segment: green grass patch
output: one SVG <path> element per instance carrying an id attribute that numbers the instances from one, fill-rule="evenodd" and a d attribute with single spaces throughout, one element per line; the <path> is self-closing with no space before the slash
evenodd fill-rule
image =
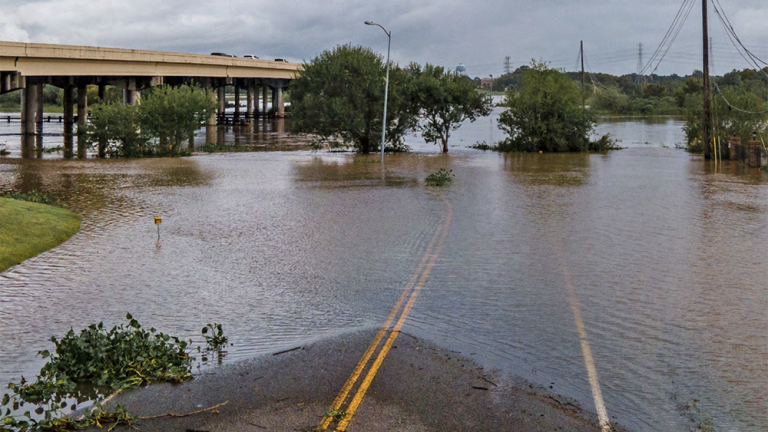
<path id="1" fill-rule="evenodd" d="M 0 252 L 0 272 L 8 268 L 48 250 L 64 242 L 79 230 L 81 221 L 79 216 L 65 209 L 48 205 L 7 198 L 0 198 Z"/>

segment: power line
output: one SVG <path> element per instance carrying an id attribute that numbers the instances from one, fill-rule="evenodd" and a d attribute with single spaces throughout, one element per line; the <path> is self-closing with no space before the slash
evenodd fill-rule
<path id="1" fill-rule="evenodd" d="M 659 45 L 656 49 L 646 65 L 641 71 L 641 74 L 646 74 L 646 72 L 654 62 L 658 59 L 656 66 L 650 74 L 652 75 L 658 68 L 677 37 L 680 31 L 687 20 L 693 7 L 695 0 L 684 0 L 667 32 Z"/>

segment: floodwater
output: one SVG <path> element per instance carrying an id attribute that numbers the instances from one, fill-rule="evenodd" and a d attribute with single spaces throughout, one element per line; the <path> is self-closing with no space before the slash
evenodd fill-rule
<path id="1" fill-rule="evenodd" d="M 411 136 L 412 154 L 387 155 L 383 167 L 377 156 L 306 151 L 307 139 L 290 136 L 289 125 L 268 122 L 246 133 L 223 132 L 226 142 L 267 142 L 279 151 L 216 154 L 174 159 L 68 161 L 44 153 L 42 160 L 0 159 L 0 189 L 40 190 L 58 197 L 84 218 L 82 231 L 65 244 L 0 274 L 0 382 L 33 376 L 41 364 L 36 351 L 52 347 L 47 338 L 93 322 L 120 323 L 128 311 L 144 325 L 198 340 L 200 330 L 207 322 L 221 322 L 233 345 L 223 363 L 289 348 L 317 339 L 381 325 L 425 251 L 448 204 L 452 207 L 452 222 L 440 256 L 402 331 L 466 354 L 488 368 L 496 368 L 573 399 L 593 413 L 595 407 L 574 312 L 580 312 L 609 419 L 639 431 L 686 431 L 696 428 L 723 431 L 763 431 L 768 424 L 768 175 L 738 163 L 710 164 L 673 146 L 683 138 L 679 120 L 625 120 L 600 122 L 599 132 L 609 132 L 628 149 L 601 154 L 501 154 L 470 149 L 471 143 L 501 139 L 495 114 L 455 131 L 449 156 Z M 424 176 L 442 167 L 454 170 L 455 182 L 443 191 L 424 187 Z M 163 217 L 159 243 L 153 217 Z"/>

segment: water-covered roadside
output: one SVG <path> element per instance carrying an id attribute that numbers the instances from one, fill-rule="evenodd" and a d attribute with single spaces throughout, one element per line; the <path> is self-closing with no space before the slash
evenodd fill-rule
<path id="1" fill-rule="evenodd" d="M 768 189 L 766 175 L 729 162 L 716 167 L 673 147 L 680 129 L 675 123 L 649 124 L 639 121 L 599 125 L 631 148 L 602 155 L 504 155 L 467 148 L 478 141 L 501 139 L 492 116 L 457 131 L 447 156 L 437 154 L 437 148 L 412 141 L 413 154 L 387 155 L 383 169 L 374 157 L 308 151 L 200 154 L 187 158 L 122 161 L 76 161 L 0 159 L 0 188 L 44 190 L 67 201 L 84 219 L 82 232 L 65 244 L 0 275 L 0 327 L 6 329 L 0 349 L 0 379 L 5 382 L 34 374 L 40 364 L 34 353 L 48 348 L 47 337 L 94 322 L 117 323 L 130 311 L 143 323 L 183 337 L 196 337 L 200 322 L 222 322 L 234 344 L 226 361 L 232 362 L 291 348 L 311 340 L 380 325 L 424 251 L 443 205 L 434 192 L 422 186 L 425 175 L 439 168 L 452 168 L 457 180 L 442 193 L 456 212 L 442 255 L 403 330 L 475 359 L 479 364 L 525 378 L 588 407 L 593 401 L 566 283 L 575 287 L 608 413 L 615 420 L 637 430 L 685 430 L 692 418 L 720 429 L 759 430 L 766 421 L 765 390 L 768 378 L 760 365 L 766 354 L 766 295 L 764 291 Z M 157 243 L 153 216 L 163 216 L 162 241 Z"/>
<path id="2" fill-rule="evenodd" d="M 240 362 L 209 372 L 181 386 L 160 385 L 128 392 L 118 396 L 111 403 L 124 403 L 130 412 L 148 418 L 137 420 L 136 427 L 145 431 L 192 430 L 223 431 L 256 429 L 314 431 L 331 405 L 336 395 L 375 334 L 375 330 L 364 330 L 308 342 L 289 352 L 269 354 Z M 443 430 L 596 431 L 601 430 L 594 415 L 578 406 L 577 402 L 551 393 L 546 389 L 482 367 L 466 356 L 403 333 L 367 393 L 362 406 L 349 426 L 349 430 L 392 430 L 425 431 Z M 627 430 L 614 424 L 615 432 Z M 181 417 L 171 417 L 169 413 L 180 415 L 196 413 Z M 127 427 L 114 430 L 131 430 Z"/>

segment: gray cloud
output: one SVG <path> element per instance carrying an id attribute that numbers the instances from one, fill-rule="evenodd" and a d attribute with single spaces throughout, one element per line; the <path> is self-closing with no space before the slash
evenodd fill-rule
<path id="1" fill-rule="evenodd" d="M 380 29 L 363 25 L 364 20 L 375 20 L 392 31 L 392 59 L 402 64 L 412 61 L 450 66 L 463 62 L 471 76 L 498 75 L 503 72 L 504 56 L 510 56 L 514 67 L 526 64 L 533 58 L 548 60 L 554 66 L 573 70 L 576 64 L 580 40 L 584 41 L 587 62 L 591 71 L 619 74 L 635 72 L 637 64 L 637 43 L 644 43 L 647 60 L 665 34 L 681 3 L 664 0 L 631 1 L 627 0 L 575 0 L 569 1 L 537 0 L 501 1 L 422 0 L 418 2 L 399 0 L 264 1 L 136 0 L 93 1 L 89 0 L 50 0 L 30 1 L 0 0 L 0 40 L 24 41 L 204 53 L 220 51 L 238 54 L 255 54 L 265 58 L 283 57 L 295 61 L 309 60 L 324 50 L 343 43 L 361 44 L 383 53 L 386 49 L 386 37 Z M 736 30 L 755 53 L 768 59 L 768 37 L 764 23 L 768 21 L 768 4 L 763 0 L 744 0 L 736 4 L 721 1 Z M 697 4 L 658 72 L 687 74 L 700 67 L 701 11 Z M 748 66 L 732 47 L 712 12 L 711 31 L 716 72 Z"/>

